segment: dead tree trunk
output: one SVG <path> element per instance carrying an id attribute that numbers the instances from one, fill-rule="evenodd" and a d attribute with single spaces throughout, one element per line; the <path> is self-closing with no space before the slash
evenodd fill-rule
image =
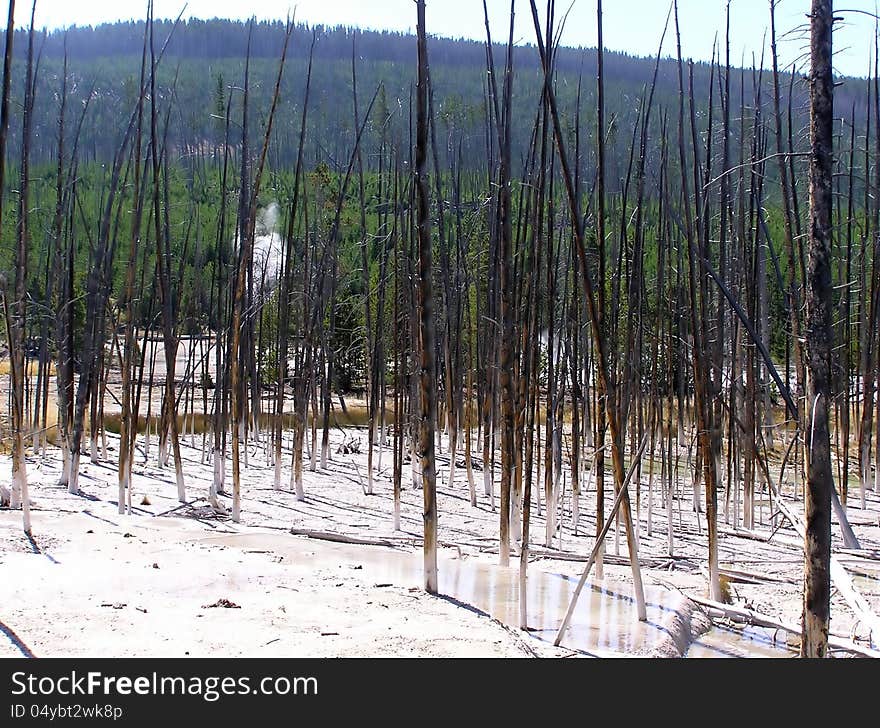
<path id="1" fill-rule="evenodd" d="M 427 178 L 427 156 L 428 138 L 427 99 L 428 65 L 424 0 L 417 0 L 417 42 L 418 64 L 416 156 L 417 227 L 419 256 L 418 273 L 419 325 L 420 341 L 420 413 L 419 446 L 424 504 L 424 575 L 426 592 L 434 594 L 438 593 L 437 560 L 437 527 L 435 450 L 436 382 L 432 278 L 432 254 L 429 224 L 429 206 Z"/>
<path id="2" fill-rule="evenodd" d="M 134 316 L 134 293 L 135 273 L 139 244 L 143 202 L 141 191 L 141 149 L 143 125 L 143 95 L 145 75 L 147 34 L 145 30 L 141 64 L 134 157 L 134 185 L 133 194 L 135 205 L 133 212 L 128 263 L 126 271 L 126 282 L 122 304 L 125 312 L 125 327 L 121 385 L 122 391 L 118 469 L 118 513 L 125 513 L 125 501 L 131 485 L 131 460 L 133 453 L 133 443 L 136 437 L 137 423 L 131 420 L 131 399 L 132 391 L 131 374 L 135 343 Z"/>
<path id="3" fill-rule="evenodd" d="M 827 652 L 830 606 L 831 493 L 833 489 L 829 434 L 830 370 L 832 347 L 831 309 L 832 301 L 831 260 L 832 162 L 833 151 L 832 0 L 813 0 L 811 13 L 810 142 L 809 196 L 810 202 L 809 257 L 806 296 L 807 318 L 806 339 L 810 428 L 805 496 L 806 522 L 801 657 L 824 657 Z"/>

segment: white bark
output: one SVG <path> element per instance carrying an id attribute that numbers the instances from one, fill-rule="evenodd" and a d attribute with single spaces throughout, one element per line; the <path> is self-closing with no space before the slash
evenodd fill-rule
<path id="1" fill-rule="evenodd" d="M 875 449 L 875 460 L 874 481 L 874 485 L 873 489 L 875 493 L 880 493 L 880 442 L 879 440 Z"/>
<path id="2" fill-rule="evenodd" d="M 513 542 L 517 542 L 522 540 L 522 524 L 521 519 L 522 501 L 523 493 L 517 494 L 511 487 L 511 492 L 510 505 L 511 509 L 510 520 L 510 536 Z M 450 485 L 452 480 L 450 477 Z"/>
<path id="3" fill-rule="evenodd" d="M 379 428 L 378 449 L 377 471 L 381 471 L 382 466 L 382 462 L 383 446 L 385 442 L 386 436 L 386 426 L 383 420 Z"/>
<path id="4" fill-rule="evenodd" d="M 17 473 L 15 470 L 15 466 L 13 465 L 14 470 L 13 470 L 9 500 L 9 506 L 11 510 L 17 510 L 21 508 L 22 504 L 22 495 L 20 478 L 16 477 Z"/>
<path id="5" fill-rule="evenodd" d="M 159 439 L 158 467 L 161 469 L 166 467 L 168 463 L 169 452 L 168 451 L 168 438 L 167 434 L 160 434 Z"/>
<path id="6" fill-rule="evenodd" d="M 71 457 L 69 465 L 68 490 L 69 494 L 78 495 L 80 491 L 78 486 L 79 468 L 80 454 L 77 449 L 71 453 Z"/>
<path id="7" fill-rule="evenodd" d="M 455 459 L 456 455 L 456 451 L 454 446 L 450 446 L 450 464 L 448 474 L 448 484 L 451 489 L 454 485 L 456 466 Z"/>
<path id="8" fill-rule="evenodd" d="M 213 449 L 213 473 L 214 475 L 211 488 L 212 494 L 219 494 L 224 492 L 225 476 L 225 460 L 221 449 Z"/>
<path id="9" fill-rule="evenodd" d="M 122 516 L 125 512 L 126 493 L 130 488 L 130 475 L 127 467 L 123 467 L 123 472 L 118 481 L 118 494 L 117 499 L 118 513 Z"/>
<path id="10" fill-rule="evenodd" d="M 23 456 L 20 462 L 13 465 L 12 484 L 12 489 L 13 497 L 17 492 L 19 499 L 19 507 L 21 507 L 22 513 L 23 529 L 26 534 L 31 534 L 30 504 L 28 494 L 28 488 L 26 468 Z M 14 508 L 18 506 L 10 506 Z"/>
<path id="11" fill-rule="evenodd" d="M 553 493 L 552 497 L 547 497 L 547 510 L 545 524 L 545 547 L 549 548 L 552 547 L 552 542 L 555 531 L 557 507 L 556 501 L 558 489 L 558 484 L 554 484 Z"/>
<path id="12" fill-rule="evenodd" d="M 317 468 L 317 445 L 318 447 L 316 431 L 312 431 L 311 442 L 309 443 L 311 447 L 310 450 L 310 461 L 309 468 L 311 472 L 315 472 Z"/>
<path id="13" fill-rule="evenodd" d="M 300 502 L 305 500 L 301 471 L 295 479 L 295 492 L 296 500 Z"/>
<path id="14" fill-rule="evenodd" d="M 243 418 L 238 424 L 239 432 L 239 441 L 242 447 L 242 465 L 245 470 L 248 466 L 248 444 L 246 435 L 245 422 Z"/>
<path id="15" fill-rule="evenodd" d="M 410 449 L 411 477 L 412 487 L 417 490 L 422 488 L 422 481 L 420 464 L 418 455 L 416 451 L 416 440 L 414 437 L 410 439 Z"/>
<path id="16" fill-rule="evenodd" d="M 861 547 L 856 537 L 848 520 L 845 509 L 841 503 L 835 488 L 832 488 L 832 505 L 840 526 L 846 547 L 852 549 L 860 549 Z"/>
<path id="17" fill-rule="evenodd" d="M 62 442 L 61 445 L 62 461 L 61 470 L 57 484 L 60 486 L 67 486 L 69 481 L 70 469 L 70 463 L 71 459 L 70 454 L 70 450 L 66 442 Z"/>
<path id="18" fill-rule="evenodd" d="M 281 490 L 281 471 L 282 467 L 281 458 L 275 458 L 274 469 L 274 482 L 273 484 L 274 490 L 279 491 Z"/>
<path id="19" fill-rule="evenodd" d="M 181 462 L 175 462 L 175 468 L 176 482 L 178 495 L 178 499 L 181 503 L 186 502 L 186 496 L 184 476 Z"/>

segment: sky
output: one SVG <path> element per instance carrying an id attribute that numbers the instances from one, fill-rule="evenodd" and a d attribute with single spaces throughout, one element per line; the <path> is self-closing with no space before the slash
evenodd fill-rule
<path id="1" fill-rule="evenodd" d="M 290 11 L 298 22 L 414 32 L 416 12 L 414 0 L 250 0 L 189 0 L 183 17 L 230 18 L 284 19 Z M 604 0 L 604 47 L 642 57 L 655 55 L 669 7 L 669 0 Z M 867 76 L 869 60 L 873 54 L 875 14 L 878 0 L 837 0 L 834 13 L 840 17 L 834 36 L 835 71 L 842 75 Z M 36 27 L 54 29 L 76 24 L 81 26 L 144 17 L 147 0 L 37 0 Z M 678 0 L 683 55 L 697 60 L 710 60 L 716 35 L 723 45 L 727 0 Z M 766 65 L 769 59 L 769 0 L 731 0 L 731 64 L 752 63 L 752 54 L 759 63 L 762 49 L 766 48 Z M 485 40 L 482 0 L 426 0 L 426 22 L 429 34 Z M 787 67 L 796 62 L 802 71 L 807 66 L 808 36 L 805 26 L 810 0 L 779 0 L 777 11 L 777 30 L 780 64 Z M 572 3 L 562 37 L 563 46 L 588 47 L 596 46 L 596 0 L 557 0 L 557 16 L 561 16 Z M 520 44 L 535 43 L 529 0 L 515 0 L 515 41 Z M 487 0 L 493 40 L 505 40 L 507 35 L 510 0 Z M 184 0 L 155 0 L 155 18 L 176 17 L 184 7 Z M 29 24 L 31 1 L 16 0 L 16 25 L 23 26 Z M 664 55 L 675 55 L 674 28 L 671 23 L 663 49 Z M 538 0 L 539 13 L 546 2 Z M 1 17 L 8 14 L 8 3 Z"/>

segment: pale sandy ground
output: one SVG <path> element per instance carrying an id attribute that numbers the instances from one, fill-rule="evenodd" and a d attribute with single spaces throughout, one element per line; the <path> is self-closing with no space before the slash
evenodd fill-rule
<path id="1" fill-rule="evenodd" d="M 19 512 L 0 511 L 0 632 L 0 655 L 93 656 L 547 656 L 669 653 L 662 646 L 670 623 L 685 601 L 681 595 L 705 596 L 705 521 L 697 525 L 688 491 L 675 500 L 675 556 L 667 555 L 665 518 L 657 498 L 652 535 L 647 534 L 644 489 L 640 517 L 640 552 L 650 608 L 648 625 L 638 623 L 629 597 L 631 578 L 623 535 L 616 559 L 614 529 L 608 534 L 605 578 L 585 589 L 572 631 L 559 649 L 551 644 L 578 574 L 593 544 L 592 492 L 582 493 L 579 535 L 572 534 L 569 495 L 564 498 L 562 539 L 548 549 L 543 546 L 544 520 L 533 511 L 529 609 L 531 633 L 517 630 L 516 570 L 496 567 L 498 516 L 483 493 L 481 472 L 475 472 L 479 505 L 470 507 L 465 469 L 458 467 L 454 484 L 448 484 L 448 453 L 440 452 L 439 509 L 441 599 L 421 591 L 422 491 L 411 487 L 405 465 L 401 533 L 392 530 L 391 452 L 386 448 L 371 497 L 364 494 L 366 455 L 335 452 L 344 437 L 366 446 L 366 430 L 334 431 L 332 460 L 325 471 L 305 472 L 306 501 L 299 503 L 288 489 L 291 453 L 285 448 L 281 491 L 276 491 L 262 445 L 252 444 L 242 482 L 242 523 L 213 515 L 204 500 L 213 470 L 203 459 L 200 435 L 183 437 L 188 506 L 178 508 L 172 468 L 157 468 L 155 441 L 147 464 L 138 450 L 133 491 L 134 516 L 119 516 L 116 505 L 115 437 L 110 436 L 109 461 L 93 464 L 83 457 L 81 484 L 85 496 L 71 496 L 56 484 L 60 462 L 54 448 L 28 462 L 35 545 L 23 538 Z M 722 525 L 721 566 L 749 573 L 730 584 L 733 602 L 794 625 L 800 622 L 802 562 L 800 541 L 786 523 L 768 542 L 740 536 Z M 848 513 L 866 554 L 843 557 L 860 574 L 855 583 L 876 611 L 880 611 L 880 498 L 869 492 L 867 512 L 851 507 Z M 693 655 L 745 654 L 787 656 L 784 647 L 740 640 L 735 633 L 711 631 Z M 832 598 L 832 632 L 864 641 L 867 631 L 836 592 Z M 290 533 L 291 528 L 394 542 L 395 548 L 335 543 Z M 772 533 L 768 510 L 753 534 L 765 539 Z M 8 483 L 10 458 L 1 456 L 0 477 Z M 207 608 L 223 598 L 241 608 Z M 843 545 L 835 523 L 835 548 Z"/>

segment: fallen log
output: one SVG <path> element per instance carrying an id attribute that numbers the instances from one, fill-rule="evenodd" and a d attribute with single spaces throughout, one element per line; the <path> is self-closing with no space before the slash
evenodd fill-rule
<path id="1" fill-rule="evenodd" d="M 558 551 L 529 547 L 530 556 L 535 556 L 545 559 L 552 559 L 575 562 L 589 562 L 589 556 L 565 551 Z M 694 563 L 691 559 L 681 556 L 665 556 L 661 557 L 639 557 L 639 565 L 646 568 L 666 568 L 670 562 Z M 603 559 L 605 564 L 620 566 L 630 566 L 629 558 L 610 554 L 604 554 Z"/>
<path id="2" fill-rule="evenodd" d="M 734 582 L 756 584 L 772 583 L 791 584 L 796 583 L 793 580 L 763 575 L 752 572 L 726 567 L 719 567 L 719 574 L 728 578 L 729 581 Z"/>
<path id="3" fill-rule="evenodd" d="M 728 605 L 701 597 L 689 596 L 692 601 L 706 608 L 710 616 L 718 616 L 736 621 L 758 626 L 784 630 L 799 637 L 801 633 L 800 629 L 796 626 L 759 613 L 747 608 Z M 860 645 L 848 639 L 836 636 L 829 635 L 828 642 L 830 647 L 842 650 L 865 657 L 880 658 L 880 651 Z"/>
<path id="4" fill-rule="evenodd" d="M 859 557 L 860 558 L 872 561 L 880 561 L 880 551 L 874 550 L 860 550 L 843 548 L 838 550 L 840 553 Z"/>
<path id="5" fill-rule="evenodd" d="M 354 537 L 342 534 L 324 531 L 319 531 L 308 529 L 300 529 L 293 527 L 288 530 L 293 535 L 304 536 L 314 539 L 356 545 L 382 546 L 386 547 L 397 548 L 404 546 L 414 545 L 416 543 L 411 539 L 385 539 L 358 537 Z"/>

